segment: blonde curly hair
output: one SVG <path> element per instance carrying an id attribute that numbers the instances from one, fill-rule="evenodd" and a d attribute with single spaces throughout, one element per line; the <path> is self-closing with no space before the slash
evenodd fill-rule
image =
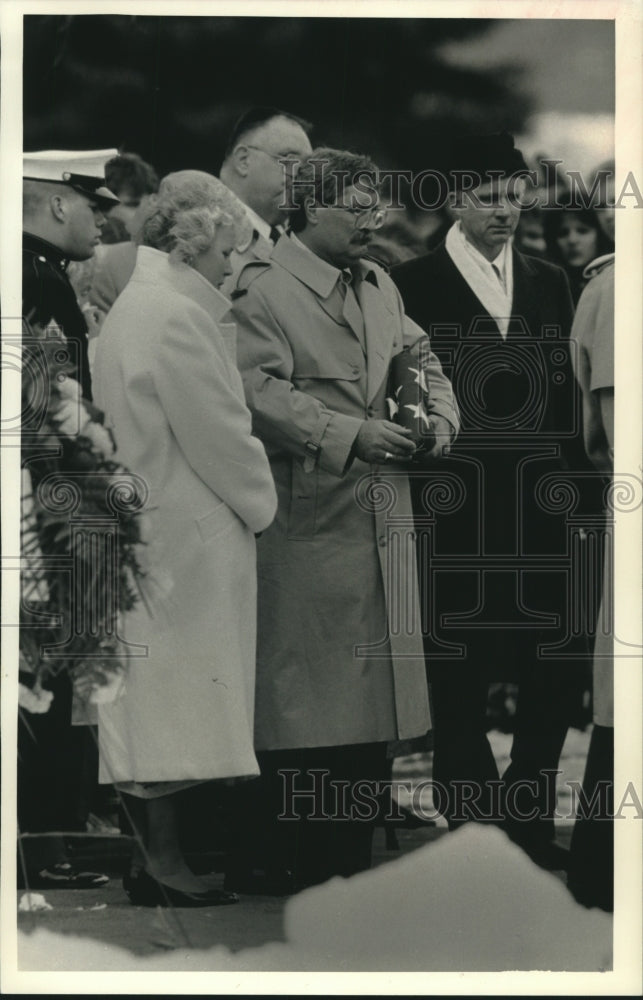
<path id="1" fill-rule="evenodd" d="M 234 242 L 237 246 L 250 237 L 251 226 L 240 200 L 217 178 L 205 172 L 194 170 L 184 170 L 168 174 L 161 182 L 154 211 L 146 221 L 143 230 L 143 244 L 170 253 L 171 257 L 191 265 L 198 255 L 208 250 L 215 238 L 218 226 L 232 226 L 234 230 Z"/>

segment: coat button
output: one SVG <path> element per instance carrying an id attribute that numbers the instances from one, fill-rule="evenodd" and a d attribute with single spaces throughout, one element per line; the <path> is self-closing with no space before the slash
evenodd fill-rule
<path id="1" fill-rule="evenodd" d="M 374 415 L 374 408 L 371 406 L 370 405 L 367 409 L 367 415 L 371 417 Z"/>
<path id="2" fill-rule="evenodd" d="M 378 542 L 381 547 L 385 547 L 387 543 L 386 536 L 382 535 L 378 537 Z"/>

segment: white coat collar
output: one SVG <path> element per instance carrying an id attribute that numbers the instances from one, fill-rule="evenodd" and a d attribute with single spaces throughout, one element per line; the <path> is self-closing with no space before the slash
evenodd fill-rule
<path id="1" fill-rule="evenodd" d="M 179 293 L 196 301 L 215 321 L 219 321 L 230 309 L 231 304 L 228 298 L 212 285 L 197 271 L 185 263 L 171 259 L 168 254 L 150 247 L 140 246 L 137 252 L 136 266 L 133 278 L 168 283 Z"/>

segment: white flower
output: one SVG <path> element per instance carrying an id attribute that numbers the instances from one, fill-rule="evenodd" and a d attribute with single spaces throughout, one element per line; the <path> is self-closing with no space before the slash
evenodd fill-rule
<path id="1" fill-rule="evenodd" d="M 53 696 L 52 692 L 39 687 L 35 687 L 31 689 L 19 682 L 19 707 L 23 708 L 33 714 L 45 714 L 49 709 Z"/>
<path id="2" fill-rule="evenodd" d="M 101 324 L 101 315 L 99 309 L 90 303 L 87 303 L 81 308 L 88 328 L 87 336 L 89 340 L 96 338 L 100 332 Z"/>
<path id="3" fill-rule="evenodd" d="M 111 436 L 103 425 L 90 419 L 82 427 L 80 433 L 91 441 L 93 447 L 101 453 L 106 458 L 111 458 L 114 453 L 114 448 Z"/>
<path id="4" fill-rule="evenodd" d="M 82 392 L 80 383 L 65 373 L 62 380 L 58 384 L 58 390 L 61 397 L 80 401 L 82 397 Z"/>
<path id="5" fill-rule="evenodd" d="M 73 678 L 74 693 L 80 701 L 90 704 L 102 704 L 111 702 L 122 696 L 125 690 L 126 669 L 120 661 L 111 657 L 89 661 L 84 665 L 79 666 Z"/>
<path id="6" fill-rule="evenodd" d="M 125 671 L 123 670 L 117 673 L 115 671 L 104 684 L 93 686 L 88 698 L 89 703 L 94 705 L 111 703 L 122 697 L 125 692 Z"/>
<path id="7" fill-rule="evenodd" d="M 21 896 L 18 908 L 20 912 L 32 912 L 52 910 L 53 908 L 45 899 L 41 894 L 30 892 L 26 892 Z"/>
<path id="8" fill-rule="evenodd" d="M 81 407 L 80 400 L 76 400 L 71 397 L 63 398 L 63 399 L 55 414 L 55 419 L 58 424 L 61 433 L 69 437 L 73 437 L 79 434 L 81 423 Z"/>

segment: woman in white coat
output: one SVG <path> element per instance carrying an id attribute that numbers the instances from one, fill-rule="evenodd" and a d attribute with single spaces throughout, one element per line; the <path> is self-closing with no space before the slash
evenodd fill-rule
<path id="1" fill-rule="evenodd" d="M 144 866 L 136 878 L 127 877 L 125 886 L 133 904 L 213 905 L 237 901 L 234 895 L 210 889 L 189 870 L 177 845 L 174 792 L 202 780 L 258 775 L 253 747 L 256 605 L 255 535 L 270 525 L 276 510 L 276 493 L 263 446 L 251 433 L 251 420 L 237 369 L 234 324 L 221 322 L 230 304 L 217 289 L 230 272 L 229 255 L 244 233 L 245 215 L 236 197 L 213 176 L 196 171 L 180 171 L 164 179 L 155 213 L 148 221 L 133 276 L 108 315 L 98 342 L 94 382 L 95 396 L 116 436 L 119 460 L 144 480 L 149 494 L 141 552 L 147 595 L 123 621 L 120 635 L 129 645 L 129 669 L 123 696 L 99 710 L 101 779 L 128 793 L 135 819 L 143 824 Z"/>

